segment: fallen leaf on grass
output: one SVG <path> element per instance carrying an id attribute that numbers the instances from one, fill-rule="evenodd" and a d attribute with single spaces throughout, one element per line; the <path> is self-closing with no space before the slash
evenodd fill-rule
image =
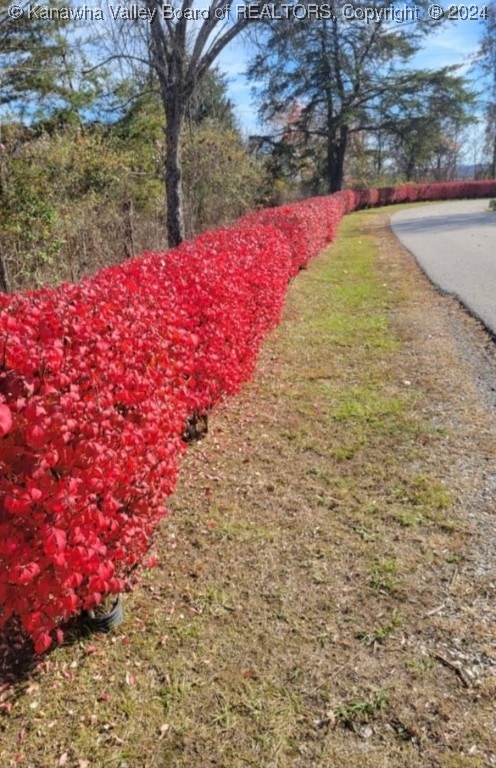
<path id="1" fill-rule="evenodd" d="M 98 701 L 108 701 L 110 698 L 110 694 L 109 694 L 105 692 L 101 692 L 98 697 Z"/>
<path id="2" fill-rule="evenodd" d="M 128 672 L 126 672 L 126 681 L 127 685 L 132 686 L 136 685 L 137 683 L 137 678 L 133 675 Z"/>
<path id="3" fill-rule="evenodd" d="M 245 669 L 242 674 L 244 679 L 249 679 L 254 677 L 254 671 L 251 669 Z"/>

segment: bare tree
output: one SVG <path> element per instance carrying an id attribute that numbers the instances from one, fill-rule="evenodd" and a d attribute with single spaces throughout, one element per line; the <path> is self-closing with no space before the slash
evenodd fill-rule
<path id="1" fill-rule="evenodd" d="M 193 95 L 223 49 L 240 34 L 250 21 L 249 13 L 244 13 L 242 3 L 231 8 L 230 0 L 210 0 L 210 4 L 195 8 L 195 0 L 171 0 L 167 4 L 161 0 L 131 0 L 127 3 L 115 7 L 111 14 L 104 17 L 110 22 L 104 31 L 95 29 L 93 58 L 99 62 L 87 72 L 115 62 L 118 66 L 114 91 L 118 98 L 109 100 L 109 110 L 121 108 L 146 91 L 158 91 L 165 116 L 165 142 L 166 148 L 164 174 L 167 213 L 166 226 L 169 246 L 175 246 L 184 239 L 181 160 L 181 135 L 184 122 Z"/>
<path id="2" fill-rule="evenodd" d="M 229 0 L 213 0 L 208 7 L 200 10 L 193 8 L 194 0 L 184 0 L 164 6 L 160 0 L 143 0 L 150 15 L 150 44 L 151 60 L 159 82 L 161 99 L 166 116 L 166 146 L 165 179 L 167 210 L 167 230 L 169 246 L 175 246 L 184 239 L 184 227 L 181 182 L 181 132 L 189 101 L 204 76 L 224 48 L 239 35 L 248 23 L 248 17 L 241 12 L 237 18 L 231 18 Z"/>

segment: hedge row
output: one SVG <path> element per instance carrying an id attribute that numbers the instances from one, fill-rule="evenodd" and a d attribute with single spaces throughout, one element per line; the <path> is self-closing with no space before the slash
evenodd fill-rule
<path id="1" fill-rule="evenodd" d="M 96 607 L 106 595 L 124 590 L 128 571 L 145 556 L 158 521 L 166 514 L 164 503 L 175 487 L 182 452 L 184 424 L 193 414 L 208 411 L 226 395 L 235 393 L 252 373 L 260 343 L 280 319 L 288 280 L 334 238 L 342 216 L 358 208 L 405 201 L 496 195 L 496 182 L 473 182 L 350 191 L 250 214 L 231 227 L 210 232 L 165 253 L 142 255 L 74 285 L 0 297 L 0 628 L 16 613 L 40 653 L 62 635 L 57 627 L 73 614 Z"/>

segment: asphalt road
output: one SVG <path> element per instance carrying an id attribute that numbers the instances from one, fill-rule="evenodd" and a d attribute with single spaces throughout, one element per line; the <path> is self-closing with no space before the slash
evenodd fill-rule
<path id="1" fill-rule="evenodd" d="M 481 320 L 492 333 L 496 335 L 496 212 L 489 211 L 489 199 L 451 201 L 419 206 L 396 213 L 391 218 L 392 230 L 401 242 L 414 256 L 427 275 L 442 291 L 455 296 L 467 307 L 472 314 Z"/>

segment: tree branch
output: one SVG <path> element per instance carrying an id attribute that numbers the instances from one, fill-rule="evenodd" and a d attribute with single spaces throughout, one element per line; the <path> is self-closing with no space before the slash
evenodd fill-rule
<path id="1" fill-rule="evenodd" d="M 121 60 L 123 59 L 136 61 L 147 66 L 149 65 L 149 61 L 140 57 L 135 56 L 127 54 L 113 54 L 104 60 L 89 68 L 82 70 L 81 74 L 85 76 L 91 73 L 104 66 L 110 62 L 114 60 Z"/>

